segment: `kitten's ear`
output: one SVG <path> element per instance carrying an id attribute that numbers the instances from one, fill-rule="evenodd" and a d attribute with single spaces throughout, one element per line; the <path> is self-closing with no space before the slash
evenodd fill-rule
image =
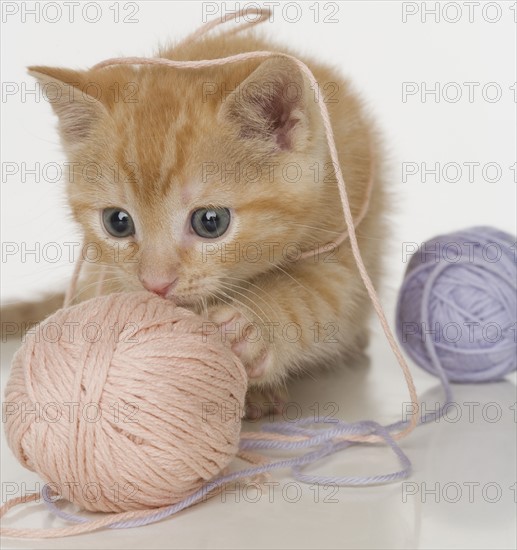
<path id="1" fill-rule="evenodd" d="M 281 57 L 267 59 L 240 84 L 223 102 L 219 114 L 222 119 L 235 123 L 238 127 L 239 138 L 260 140 L 273 146 L 274 150 L 283 151 L 302 150 L 309 137 L 308 100 L 309 91 L 308 86 L 299 68 L 290 60 Z"/>
<path id="2" fill-rule="evenodd" d="M 37 79 L 47 99 L 59 119 L 59 128 L 63 143 L 67 146 L 72 146 L 80 143 L 89 137 L 93 124 L 108 112 L 103 104 L 87 92 L 89 88 L 93 89 L 94 93 L 98 90 L 98 86 L 90 86 L 83 72 L 67 69 L 36 66 L 28 67 L 28 73 Z"/>

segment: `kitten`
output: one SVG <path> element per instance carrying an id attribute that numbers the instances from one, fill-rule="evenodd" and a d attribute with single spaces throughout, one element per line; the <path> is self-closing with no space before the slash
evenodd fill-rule
<path id="1" fill-rule="evenodd" d="M 357 233 L 366 267 L 374 282 L 378 281 L 382 243 L 386 233 L 385 212 L 388 200 L 383 186 L 380 147 L 372 124 L 349 84 L 327 65 L 305 60 L 320 83 L 322 96 L 318 98 L 296 65 L 283 57 L 234 63 L 206 69 L 177 69 L 161 66 L 112 66 L 84 71 L 34 66 L 29 71 L 47 90 L 58 117 L 61 140 L 69 161 L 76 167 L 67 187 L 70 210 L 83 231 L 86 243 L 95 243 L 102 251 L 101 264 L 106 266 L 106 292 L 145 288 L 207 317 L 207 332 L 218 328 L 242 359 L 249 375 L 250 397 L 255 404 L 278 399 L 292 375 L 308 373 L 319 367 L 340 363 L 362 351 L 366 343 L 369 300 L 354 263 L 348 241 L 314 257 L 294 261 L 299 254 L 334 240 L 346 229 L 317 101 L 326 101 L 331 116 L 336 143 L 354 218 L 366 201 L 368 180 L 374 174 L 372 200 Z M 213 59 L 248 51 L 275 49 L 260 37 L 222 35 L 161 51 L 159 57 L 181 60 Z M 4 310 L 6 320 L 20 313 L 27 317 L 50 313 L 45 306 L 55 307 L 55 296 L 33 308 Z M 80 298 L 90 298 L 100 263 L 90 263 Z"/>

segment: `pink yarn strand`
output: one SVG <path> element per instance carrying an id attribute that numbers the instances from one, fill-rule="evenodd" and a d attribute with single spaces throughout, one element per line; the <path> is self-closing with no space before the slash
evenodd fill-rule
<path id="1" fill-rule="evenodd" d="M 83 264 L 84 260 L 83 250 L 83 246 L 81 246 L 81 251 L 79 256 L 76 261 L 74 268 L 73 274 L 65 295 L 63 306 L 65 308 L 71 305 L 76 292 L 77 284 L 79 279 Z"/>
<path id="2" fill-rule="evenodd" d="M 226 23 L 230 21 L 235 20 L 241 16 L 249 16 L 251 13 L 259 16 L 255 21 L 247 21 L 232 29 L 226 31 L 226 34 L 235 34 L 245 29 L 249 29 L 254 26 L 263 22 L 271 16 L 271 11 L 268 9 L 259 9 L 250 7 L 245 10 L 241 10 L 230 14 L 225 14 L 224 18 L 219 19 L 215 19 L 206 23 L 177 44 L 176 47 L 181 47 L 192 43 L 218 26 Z"/>
<path id="3" fill-rule="evenodd" d="M 352 215 L 343 175 L 341 170 L 329 113 L 324 101 L 320 101 L 319 105 L 331 158 L 336 168 L 337 183 L 344 216 L 347 228 L 346 236 L 340 236 L 340 241 L 349 238 L 353 255 L 362 280 L 368 293 L 389 344 L 402 370 L 413 407 L 414 412 L 411 416 L 410 421 L 402 430 L 392 435 L 395 440 L 403 438 L 413 431 L 418 422 L 418 401 L 416 389 L 409 367 L 400 349 L 392 332 L 374 286 L 367 272 L 359 249 Z M 265 51 L 255 51 L 213 60 L 186 61 L 178 61 L 161 58 L 154 58 L 150 59 L 137 57 L 125 58 L 115 58 L 104 61 L 94 67 L 99 68 L 120 64 L 164 65 L 176 68 L 200 68 L 223 65 L 253 59 L 263 59 L 273 57 L 280 57 L 288 59 L 295 63 L 306 76 L 319 95 L 320 91 L 318 83 L 311 70 L 302 62 L 296 58 L 287 54 Z M 248 439 L 265 439 L 286 440 L 285 436 L 274 434 L 263 434 L 254 432 L 249 434 L 245 433 L 241 437 Z M 384 440 L 377 435 L 358 436 L 346 436 L 346 440 L 371 443 L 379 443 Z M 361 213 L 362 218 L 366 214 L 367 202 Z"/>
<path id="4" fill-rule="evenodd" d="M 324 101 L 320 101 L 320 109 L 331 159 L 336 167 L 336 175 L 338 188 L 347 230 L 336 240 L 329 242 L 327 246 L 337 246 L 349 238 L 353 255 L 361 277 L 391 349 L 401 368 L 412 404 L 414 413 L 410 417 L 409 423 L 400 431 L 392 435 L 397 440 L 403 438 L 413 431 L 418 423 L 418 400 L 416 388 L 410 370 L 390 327 L 376 291 L 364 265 L 358 244 L 355 229 L 367 213 L 374 177 L 372 172 L 368 182 L 365 201 L 355 223 L 352 216 L 343 175 L 341 170 L 329 113 Z M 288 59 L 295 63 L 306 76 L 318 94 L 317 97 L 322 97 L 318 82 L 307 65 L 293 56 L 277 52 L 255 51 L 212 60 L 178 61 L 162 58 L 149 58 L 133 57 L 108 59 L 93 67 L 99 69 L 114 65 L 154 65 L 167 66 L 178 69 L 187 68 L 194 69 L 224 65 L 254 59 L 264 59 L 272 57 L 280 57 Z M 288 436 L 277 434 L 265 434 L 257 432 L 242 433 L 243 439 L 262 439 L 288 441 L 300 441 L 306 439 L 302 436 Z M 346 435 L 345 440 L 370 443 L 379 443 L 384 441 L 377 435 Z M 208 25 L 196 37 L 203 35 L 222 22 L 215 20 L 213 25 Z M 300 259 L 316 255 L 322 250 L 318 248 L 304 253 Z"/>

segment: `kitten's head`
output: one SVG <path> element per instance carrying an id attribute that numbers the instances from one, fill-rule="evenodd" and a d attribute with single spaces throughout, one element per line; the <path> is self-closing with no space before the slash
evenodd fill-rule
<path id="1" fill-rule="evenodd" d="M 102 263 L 110 265 L 109 277 L 122 277 L 134 288 L 141 286 L 186 305 L 228 293 L 242 282 L 276 267 L 310 247 L 310 226 L 323 215 L 321 184 L 315 176 L 315 162 L 323 162 L 326 150 L 312 90 L 294 63 L 282 58 L 271 58 L 264 61 L 243 63 L 206 70 L 182 70 L 159 66 L 113 66 L 84 72 L 33 66 L 29 72 L 40 81 L 59 119 L 59 131 L 71 166 L 68 193 L 72 214 L 83 228 L 86 242 L 96 242 L 102 249 Z"/>

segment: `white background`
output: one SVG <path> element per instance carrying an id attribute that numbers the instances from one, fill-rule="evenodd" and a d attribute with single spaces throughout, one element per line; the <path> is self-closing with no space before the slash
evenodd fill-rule
<path id="1" fill-rule="evenodd" d="M 336 24 L 321 21 L 331 13 L 331 3 L 320 2 L 320 22 L 315 22 L 314 2 L 295 2 L 288 10 L 275 7 L 274 22 L 263 24 L 261 31 L 296 50 L 326 61 L 351 79 L 376 117 L 390 155 L 390 186 L 396 196 L 396 211 L 392 216 L 392 234 L 386 242 L 387 270 L 383 295 L 389 317 L 393 318 L 393 302 L 406 265 L 402 260 L 403 242 L 420 243 L 435 235 L 475 225 L 491 225 L 516 234 L 516 102 L 516 49 L 515 2 L 480 3 L 471 14 L 465 2 L 440 3 L 440 16 L 422 12 L 434 8 L 436 2 L 339 2 Z M 184 547 L 236 547 L 465 548 L 509 548 L 515 545 L 515 511 L 509 486 L 515 481 L 515 424 L 510 421 L 493 425 L 481 422 L 424 428 L 404 445 L 415 465 L 418 481 L 486 480 L 506 484 L 503 500 L 490 506 L 481 498 L 470 504 L 466 496 L 457 504 L 418 498 L 402 503 L 401 486 L 341 491 L 338 504 L 315 504 L 310 492 L 298 503 L 259 503 L 211 502 L 195 508 L 174 519 L 137 531 L 104 533 L 48 543 L 6 543 L 6 547 L 77 548 Z M 61 20 L 51 23 L 56 11 L 39 2 L 40 22 L 35 24 L 34 15 L 6 12 L 15 2 L 4 2 L 2 17 L 2 92 L 17 86 L 20 92 L 2 96 L 2 126 L 1 243 L 16 243 L 29 249 L 49 243 L 78 240 L 66 207 L 62 184 L 29 175 L 6 175 L 13 162 L 30 170 L 50 162 L 64 162 L 50 105 L 22 92 L 23 87 L 34 89 L 35 84 L 24 70 L 29 64 L 84 68 L 110 57 L 124 55 L 153 55 L 158 44 L 182 37 L 202 24 L 203 4 L 196 2 L 120 2 L 120 18 L 130 15 L 132 3 L 138 7 L 134 23 L 114 22 L 113 2 L 99 2 L 101 19 L 94 24 L 86 21 L 79 6 L 73 24 L 64 5 Z M 328 399 L 329 395 L 343 404 L 339 412 L 344 419 L 371 418 L 388 421 L 395 416 L 405 395 L 403 383 L 375 321 L 370 370 L 342 374 L 342 381 L 324 379 L 308 385 L 298 384 L 295 392 L 300 400 Z M 72 267 L 65 256 L 57 264 L 21 253 L 1 258 L 1 300 L 29 298 L 48 288 L 64 288 Z M 516 386 L 509 382 L 456 390 L 469 398 L 512 404 Z M 428 166 L 456 163 L 463 169 L 458 182 L 453 165 L 435 181 L 431 173 L 424 182 L 421 173 L 403 178 L 403 162 Z M 2 449 L 3 481 L 38 479 L 17 465 L 7 448 Z M 44 510 L 18 516 L 20 525 L 56 525 Z M 420 392 L 437 385 L 435 381 L 414 367 Z M 15 342 L 3 349 L 3 384 Z M 218 17 L 234 3 L 208 3 Z M 419 91 L 403 100 L 403 84 L 413 82 Z M 385 471 L 392 464 L 372 458 L 375 470 Z M 434 88 L 438 82 L 439 98 L 429 93 L 422 99 L 421 90 Z M 477 163 L 470 182 L 466 163 Z M 490 102 L 498 88 L 502 94 L 499 100 Z M 474 83 L 472 97 L 465 82 Z M 500 180 L 493 181 L 497 166 Z M 94 7 L 86 15 L 95 17 Z"/>

